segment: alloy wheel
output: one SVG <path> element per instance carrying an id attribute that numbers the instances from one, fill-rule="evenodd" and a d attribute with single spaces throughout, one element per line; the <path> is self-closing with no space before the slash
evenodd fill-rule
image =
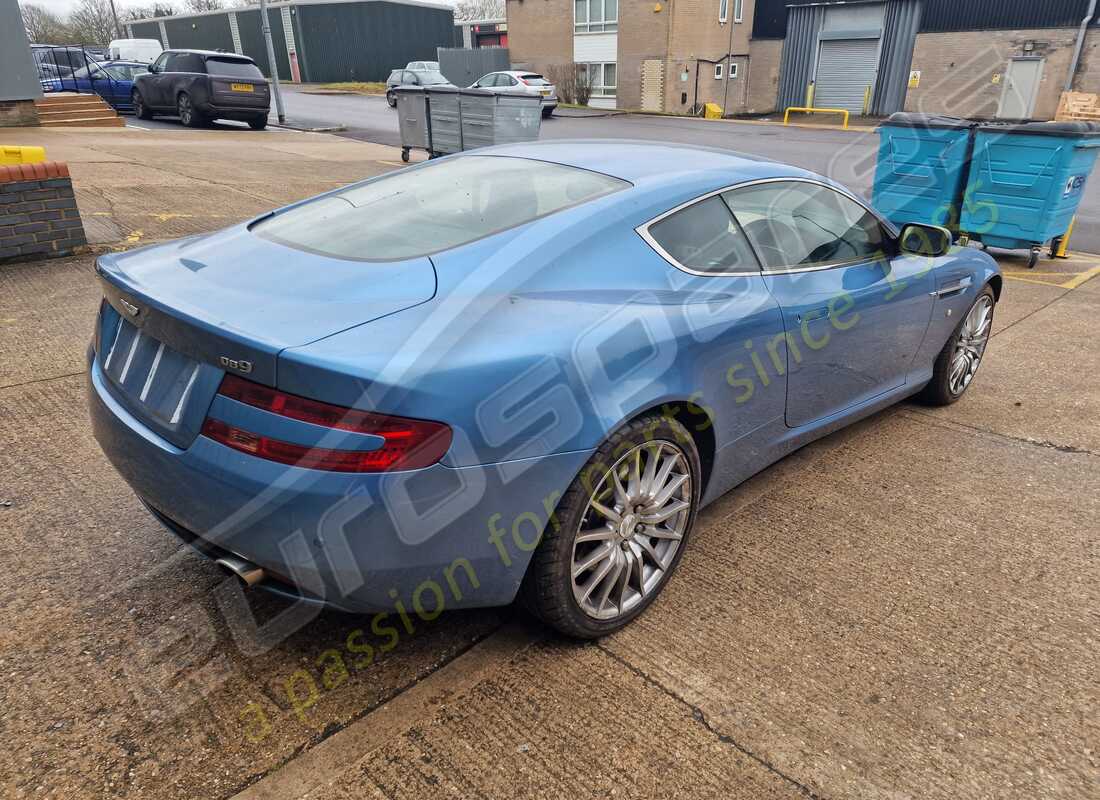
<path id="1" fill-rule="evenodd" d="M 193 112 L 191 101 L 188 95 L 184 94 L 178 98 L 177 107 L 182 124 L 188 126 L 191 124 Z"/>
<path id="2" fill-rule="evenodd" d="M 949 376 L 949 389 L 955 395 L 959 395 L 967 388 L 977 371 L 987 346 L 991 327 L 994 302 L 988 294 L 982 294 L 977 300 L 968 313 L 961 326 L 951 362 Z"/>
<path id="3" fill-rule="evenodd" d="M 687 456 L 679 446 L 667 440 L 653 440 L 634 447 L 607 471 L 591 495 L 574 539 L 571 568 L 574 600 L 586 615 L 601 620 L 614 619 L 628 613 L 659 588 L 673 565 L 691 517 L 693 490 Z"/>

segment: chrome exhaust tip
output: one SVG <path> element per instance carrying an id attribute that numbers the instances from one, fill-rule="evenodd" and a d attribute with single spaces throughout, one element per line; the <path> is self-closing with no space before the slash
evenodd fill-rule
<path id="1" fill-rule="evenodd" d="M 266 577 L 264 569 L 251 562 L 234 555 L 230 554 L 216 559 L 215 563 L 235 575 L 247 587 L 251 587 L 263 581 Z"/>

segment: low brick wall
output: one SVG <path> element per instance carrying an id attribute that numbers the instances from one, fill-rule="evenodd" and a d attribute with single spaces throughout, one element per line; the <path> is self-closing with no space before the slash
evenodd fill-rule
<path id="1" fill-rule="evenodd" d="M 0 263 L 71 255 L 75 249 L 87 243 L 67 166 L 62 161 L 0 166 Z"/>

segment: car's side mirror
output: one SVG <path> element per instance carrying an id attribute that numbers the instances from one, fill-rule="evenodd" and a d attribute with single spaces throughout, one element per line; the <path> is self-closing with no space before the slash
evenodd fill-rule
<path id="1" fill-rule="evenodd" d="M 159 71 L 159 67 L 154 64 L 150 64 L 147 69 L 149 73 L 155 74 Z"/>
<path id="2" fill-rule="evenodd" d="M 907 254 L 931 257 L 943 256 L 949 252 L 953 239 L 952 231 L 940 226 L 913 223 L 905 225 L 900 232 L 899 245 L 902 252 Z"/>

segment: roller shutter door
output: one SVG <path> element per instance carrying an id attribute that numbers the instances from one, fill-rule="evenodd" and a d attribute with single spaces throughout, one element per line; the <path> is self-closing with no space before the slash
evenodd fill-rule
<path id="1" fill-rule="evenodd" d="M 856 39 L 826 40 L 820 43 L 820 47 L 814 101 L 815 107 L 842 108 L 857 114 L 862 113 L 865 93 L 869 85 L 873 94 L 877 65 L 879 39 Z"/>

